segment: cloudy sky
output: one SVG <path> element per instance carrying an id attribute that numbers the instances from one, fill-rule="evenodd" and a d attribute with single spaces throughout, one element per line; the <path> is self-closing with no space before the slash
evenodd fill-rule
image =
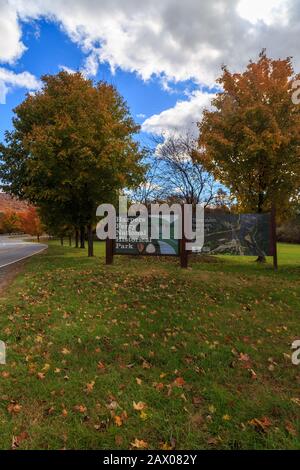
<path id="1" fill-rule="evenodd" d="M 251 58 L 255 59 L 264 46 L 273 58 L 293 56 L 296 70 L 300 72 L 300 0 L 79 0 L 0 0 L 0 141 L 5 130 L 11 127 L 12 110 L 24 97 L 27 92 L 38 89 L 40 76 L 46 73 L 57 73 L 60 69 L 81 70 L 86 76 L 96 80 L 104 79 L 116 85 L 127 101 L 134 117 L 142 126 L 144 132 L 152 133 L 193 127 L 216 90 L 215 80 L 220 73 L 220 68 L 224 63 L 234 70 L 241 70 Z"/>

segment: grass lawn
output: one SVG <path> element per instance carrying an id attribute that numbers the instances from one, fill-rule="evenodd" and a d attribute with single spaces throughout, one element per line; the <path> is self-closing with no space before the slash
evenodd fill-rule
<path id="1" fill-rule="evenodd" d="M 300 246 L 279 245 L 279 273 L 274 273 L 271 265 L 259 266 L 250 258 L 225 257 L 202 263 L 193 259 L 188 270 L 180 270 L 178 259 L 167 259 L 116 257 L 112 267 L 104 266 L 104 245 L 99 243 L 96 248 L 97 257 L 88 260 L 85 252 L 53 243 L 47 252 L 28 261 L 24 270 L 0 299 L 0 338 L 7 344 L 7 365 L 0 366 L 0 449 L 120 449 L 139 448 L 160 449 L 300 449 L 300 366 L 291 365 L 291 343 L 300 336 Z"/>

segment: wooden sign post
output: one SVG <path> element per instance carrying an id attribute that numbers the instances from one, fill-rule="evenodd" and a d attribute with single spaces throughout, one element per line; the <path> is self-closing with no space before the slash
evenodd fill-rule
<path id="1" fill-rule="evenodd" d="M 113 264 L 114 246 L 114 241 L 110 239 L 106 239 L 106 265 L 110 265 Z"/>
<path id="2" fill-rule="evenodd" d="M 180 258 L 181 268 L 182 268 L 186 269 L 188 266 L 188 253 L 186 249 L 186 240 L 184 230 L 184 206 L 182 206 L 182 236 L 180 242 Z"/>

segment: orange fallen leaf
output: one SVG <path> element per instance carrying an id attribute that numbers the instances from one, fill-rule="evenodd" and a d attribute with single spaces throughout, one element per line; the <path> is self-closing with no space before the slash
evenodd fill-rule
<path id="1" fill-rule="evenodd" d="M 28 439 L 29 435 L 25 430 L 24 432 L 20 433 L 20 435 L 12 437 L 12 449 L 14 449 L 18 448 L 23 441 L 27 439 Z"/>
<path id="2" fill-rule="evenodd" d="M 76 405 L 75 407 L 74 405 L 74 410 L 80 412 L 78 413 L 82 413 L 82 414 L 86 412 L 87 410 L 86 406 L 84 405 Z"/>
<path id="3" fill-rule="evenodd" d="M 147 405 L 143 402 L 139 401 L 141 402 L 135 403 L 137 402 L 133 402 L 133 406 L 134 410 L 139 411 L 143 410 L 145 409 Z"/>
<path id="4" fill-rule="evenodd" d="M 131 443 L 131 446 L 135 448 L 142 449 L 147 449 L 148 447 L 148 443 L 143 440 L 135 439 L 134 442 Z"/>
<path id="5" fill-rule="evenodd" d="M 267 430 L 272 424 L 269 418 L 268 417 L 264 417 L 260 419 L 255 418 L 250 421 L 249 420 L 249 424 L 253 426 L 259 431 L 266 432 Z"/>
<path id="6" fill-rule="evenodd" d="M 181 377 L 177 377 L 174 381 L 174 385 L 178 387 L 180 387 L 184 386 L 185 382 L 185 380 Z"/>
<path id="7" fill-rule="evenodd" d="M 121 417 L 116 415 L 115 417 L 114 415 L 114 421 L 117 426 L 120 427 L 122 426 L 123 422 Z"/>
<path id="8" fill-rule="evenodd" d="M 17 414 L 21 411 L 22 407 L 22 406 L 16 403 L 13 403 L 9 404 L 7 408 L 9 413 L 13 414 Z"/>
<path id="9" fill-rule="evenodd" d="M 93 390 L 95 383 L 94 381 L 91 382 L 86 384 L 86 389 L 87 393 L 91 393 Z"/>

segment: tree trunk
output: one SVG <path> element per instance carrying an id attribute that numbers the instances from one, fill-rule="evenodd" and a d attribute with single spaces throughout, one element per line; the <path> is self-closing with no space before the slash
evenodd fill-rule
<path id="1" fill-rule="evenodd" d="M 79 231 L 80 230 L 76 229 L 75 234 L 75 247 L 78 248 L 79 248 Z"/>
<path id="2" fill-rule="evenodd" d="M 82 226 L 80 228 L 80 248 L 83 249 L 85 248 L 85 228 L 86 227 Z"/>
<path id="3" fill-rule="evenodd" d="M 264 197 L 263 193 L 259 193 L 258 204 L 258 212 L 259 214 L 263 212 L 263 209 Z M 256 260 L 257 263 L 263 264 L 267 262 L 266 257 L 263 255 L 259 255 Z"/>
<path id="4" fill-rule="evenodd" d="M 71 248 L 72 244 L 72 237 L 73 236 L 69 235 L 69 245 Z"/>
<path id="5" fill-rule="evenodd" d="M 63 237 L 60 238 L 61 246 L 65 245 L 64 244 L 64 240 Z"/>
<path id="6" fill-rule="evenodd" d="M 38 233 L 37 238 L 38 244 L 40 241 L 40 235 Z"/>
<path id="7" fill-rule="evenodd" d="M 93 245 L 93 231 L 92 226 L 90 223 L 87 227 L 88 241 L 88 257 L 92 257 L 94 256 Z"/>

